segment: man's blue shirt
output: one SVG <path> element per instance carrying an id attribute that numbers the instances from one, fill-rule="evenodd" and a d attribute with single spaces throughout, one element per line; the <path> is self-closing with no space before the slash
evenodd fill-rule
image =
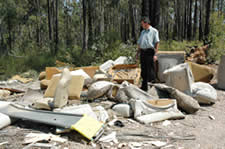
<path id="1" fill-rule="evenodd" d="M 141 49 L 154 48 L 155 48 L 155 44 L 159 42 L 160 41 L 159 39 L 158 30 L 154 28 L 151 26 L 150 25 L 149 29 L 145 30 L 142 30 L 140 37 L 137 42 Z"/>

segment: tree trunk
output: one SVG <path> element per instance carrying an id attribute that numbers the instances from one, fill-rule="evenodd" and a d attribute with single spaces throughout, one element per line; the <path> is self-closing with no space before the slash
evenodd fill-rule
<path id="1" fill-rule="evenodd" d="M 129 12 L 130 16 L 130 20 L 131 28 L 131 32 L 132 40 L 133 44 L 137 44 L 136 43 L 137 38 L 136 40 L 135 26 L 134 14 L 133 9 L 134 11 L 133 6 L 133 0 L 129 0 L 129 8 L 130 14 Z"/>
<path id="2" fill-rule="evenodd" d="M 93 26 L 92 21 L 93 23 L 92 12 L 93 14 L 92 9 L 92 5 L 93 1 L 89 0 L 88 1 L 88 48 L 90 48 L 92 46 L 93 42 Z"/>
<path id="3" fill-rule="evenodd" d="M 100 34 L 103 35 L 104 33 L 104 24 L 105 26 L 104 19 L 104 0 L 100 0 L 100 3 L 101 7 L 100 5 L 101 10 L 100 15 L 101 13 L 100 22 Z"/>
<path id="4" fill-rule="evenodd" d="M 81 54 L 83 54 L 87 48 L 87 41 L 86 38 L 87 40 L 86 33 L 86 16 L 87 10 L 86 9 L 87 1 L 85 0 L 83 0 L 83 45 Z"/>
<path id="5" fill-rule="evenodd" d="M 145 16 L 149 17 L 149 13 L 150 13 L 149 9 L 150 5 L 150 0 L 142 0 L 142 15 L 140 16 Z"/>
<path id="6" fill-rule="evenodd" d="M 207 38 L 208 35 L 210 30 L 209 26 L 210 14 L 211 0 L 207 0 L 206 7 L 206 16 L 205 29 L 204 34 L 207 39 L 208 37 Z"/>
<path id="7" fill-rule="evenodd" d="M 188 35 L 188 40 L 191 40 L 192 34 L 192 0 L 189 0 L 189 15 L 188 28 L 188 32 L 187 37 Z"/>
<path id="8" fill-rule="evenodd" d="M 202 2 L 203 4 L 202 0 L 200 0 L 200 9 L 199 22 L 199 40 L 201 41 L 203 39 L 203 35 L 202 22 Z"/>
<path id="9" fill-rule="evenodd" d="M 58 33 L 58 0 L 55 0 L 55 53 L 54 53 L 56 56 L 58 49 L 58 40 L 59 42 Z"/>
<path id="10" fill-rule="evenodd" d="M 48 22 L 49 36 L 50 43 L 52 39 L 52 31 L 51 18 L 51 9 L 50 5 L 51 1 L 50 3 L 51 0 L 47 0 L 48 6 Z"/>
<path id="11" fill-rule="evenodd" d="M 154 7 L 153 11 L 155 12 L 152 12 L 154 16 L 153 19 L 154 17 L 154 21 L 152 25 L 153 26 L 157 29 L 159 29 L 160 15 L 160 0 L 154 0 Z"/>
<path id="12" fill-rule="evenodd" d="M 198 6 L 197 0 L 195 0 L 195 4 L 194 13 L 194 20 L 193 33 L 193 39 L 197 38 L 196 37 L 197 26 L 197 22 L 198 10 L 197 12 L 198 7 L 197 4 Z"/>

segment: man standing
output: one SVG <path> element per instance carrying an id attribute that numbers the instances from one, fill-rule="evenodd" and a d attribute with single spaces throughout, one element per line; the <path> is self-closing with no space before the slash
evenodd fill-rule
<path id="1" fill-rule="evenodd" d="M 150 25 L 150 21 L 148 17 L 143 17 L 141 21 L 141 24 L 144 30 L 142 31 L 140 36 L 137 42 L 138 43 L 137 60 L 140 54 L 141 72 L 141 76 L 143 80 L 142 83 L 141 89 L 145 91 L 147 91 L 148 87 L 148 82 L 154 82 L 156 77 L 155 74 L 155 70 L 154 61 L 158 60 L 157 59 L 157 56 L 155 55 L 158 51 L 159 45 L 159 39 L 158 30 L 154 28 Z"/>

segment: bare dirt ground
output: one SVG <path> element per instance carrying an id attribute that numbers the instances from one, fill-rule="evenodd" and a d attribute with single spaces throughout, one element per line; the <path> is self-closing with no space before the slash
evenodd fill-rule
<path id="1" fill-rule="evenodd" d="M 215 104 L 208 106 L 200 106 L 203 108 L 194 114 L 186 115 L 185 119 L 179 120 L 169 120 L 170 123 L 165 127 L 164 122 L 159 122 L 147 125 L 144 125 L 132 120 L 123 118 L 117 118 L 125 125 L 124 127 L 110 126 L 106 126 L 105 131 L 105 135 L 115 131 L 117 135 L 118 143 L 96 143 L 94 146 L 85 141 L 84 138 L 74 131 L 72 132 L 61 135 L 61 137 L 69 139 L 66 143 L 61 144 L 57 143 L 51 148 L 64 149 L 96 148 L 142 148 L 146 148 L 185 149 L 225 149 L 225 103 L 225 91 L 217 89 L 218 96 L 218 100 Z M 25 135 L 31 132 L 52 133 L 54 134 L 55 130 L 55 127 L 37 123 L 19 120 L 17 122 L 1 130 L 0 131 L 0 144 L 6 141 L 6 144 L 0 145 L 0 149 L 21 149 L 27 146 L 23 144 Z M 101 101 L 97 102 L 88 103 L 91 105 L 101 105 L 109 110 L 110 119 L 113 120 L 113 114 L 109 108 L 114 103 L 109 101 Z M 148 142 L 150 141 L 161 141 L 167 143 L 162 147 L 157 147 Z M 9 101 L 16 101 L 20 99 L 14 98 Z M 35 149 L 42 147 L 29 147 Z M 79 101 L 74 102 L 79 104 Z"/>

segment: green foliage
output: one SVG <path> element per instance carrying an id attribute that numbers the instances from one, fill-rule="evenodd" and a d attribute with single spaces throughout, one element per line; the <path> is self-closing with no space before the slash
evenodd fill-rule
<path id="1" fill-rule="evenodd" d="M 225 51 L 225 21 L 224 23 L 225 17 L 222 15 L 218 16 L 218 12 L 217 14 L 216 12 L 212 14 L 210 22 L 210 32 L 208 40 L 212 42 L 211 43 L 210 49 L 208 55 L 209 53 L 208 60 L 210 62 L 214 62 L 220 59 L 221 56 L 224 55 Z"/>
<path id="2" fill-rule="evenodd" d="M 203 45 L 202 44 L 201 42 L 196 40 L 194 41 L 186 41 L 188 40 L 180 41 L 171 40 L 165 41 L 164 40 L 160 41 L 160 43 L 159 50 L 162 51 L 183 51 L 187 50 L 188 47 L 199 46 Z"/>

